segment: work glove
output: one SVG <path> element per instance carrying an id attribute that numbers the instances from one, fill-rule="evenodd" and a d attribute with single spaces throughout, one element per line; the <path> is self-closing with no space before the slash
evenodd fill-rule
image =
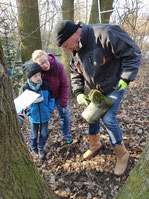
<path id="1" fill-rule="evenodd" d="M 85 104 L 87 107 L 88 103 L 87 99 L 88 101 L 88 99 L 85 94 L 80 94 L 77 96 L 77 100 L 78 104 Z"/>
<path id="2" fill-rule="evenodd" d="M 124 80 L 120 79 L 120 80 L 117 85 L 118 86 L 114 87 L 113 86 L 114 90 L 119 91 L 124 90 L 126 88 L 127 84 Z"/>
<path id="3" fill-rule="evenodd" d="M 125 89 L 127 85 L 127 83 L 123 80 L 121 78 L 118 84 L 118 89 L 116 90 L 120 91 Z"/>

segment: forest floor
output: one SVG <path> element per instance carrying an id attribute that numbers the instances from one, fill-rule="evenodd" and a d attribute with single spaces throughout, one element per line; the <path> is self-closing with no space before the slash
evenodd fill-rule
<path id="1" fill-rule="evenodd" d="M 106 144 L 106 148 L 97 152 L 94 157 L 89 160 L 83 160 L 82 155 L 88 148 L 88 123 L 82 118 L 81 114 L 86 107 L 83 105 L 79 106 L 75 99 L 69 100 L 70 110 L 70 134 L 73 139 L 73 144 L 66 144 L 61 135 L 60 120 L 57 110 L 55 110 L 52 119 L 49 123 L 49 131 L 47 143 L 45 148 L 46 152 L 46 160 L 41 161 L 37 158 L 33 157 L 32 152 L 30 151 L 36 166 L 40 173 L 45 179 L 53 191 L 62 199 L 113 199 L 126 180 L 132 170 L 139 159 L 146 143 L 149 132 L 149 63 L 143 63 L 136 80 L 130 84 L 119 108 L 117 116 L 117 120 L 122 130 L 125 144 L 130 153 L 130 157 L 126 173 L 120 177 L 116 177 L 113 172 L 116 161 L 116 159 L 109 141 L 109 139 L 103 123 L 101 123 L 101 135 Z M 29 121 L 26 120 L 22 128 L 22 130 L 27 140 L 28 149 L 30 150 L 30 132 Z"/>

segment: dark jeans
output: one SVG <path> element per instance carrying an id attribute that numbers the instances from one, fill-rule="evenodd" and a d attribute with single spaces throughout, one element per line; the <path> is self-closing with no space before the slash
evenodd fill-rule
<path id="1" fill-rule="evenodd" d="M 118 145 L 122 142 L 123 136 L 122 137 L 122 132 L 119 125 L 116 120 L 116 117 L 117 111 L 122 100 L 124 94 L 126 90 L 127 89 L 120 91 L 114 91 L 108 95 L 106 96 L 110 99 L 114 102 L 114 103 L 110 109 L 106 112 L 102 118 L 101 118 L 106 128 L 109 135 L 110 141 L 113 147 L 117 146 Z M 100 130 L 100 120 L 95 124 L 93 124 L 89 123 L 89 134 L 92 135 L 98 134 Z"/>
<path id="2" fill-rule="evenodd" d="M 31 129 L 31 142 L 30 146 L 31 144 L 31 149 L 33 149 L 37 148 L 38 132 L 39 128 L 40 129 L 39 142 L 39 148 L 43 148 L 45 146 L 47 138 L 48 130 L 48 122 L 47 122 L 40 124 L 34 123 L 30 123 Z"/>
<path id="3" fill-rule="evenodd" d="M 63 109 L 60 105 L 60 98 L 59 98 L 55 100 L 55 104 L 60 116 L 61 128 L 62 132 L 62 136 L 64 137 L 69 136 L 70 126 L 69 111 L 69 110 L 65 108 L 65 112 L 63 114 Z"/>

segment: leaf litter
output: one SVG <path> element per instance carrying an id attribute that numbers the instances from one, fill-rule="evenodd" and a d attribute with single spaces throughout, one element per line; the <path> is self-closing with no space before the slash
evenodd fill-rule
<path id="1" fill-rule="evenodd" d="M 37 168 L 41 175 L 45 179 L 52 190 L 62 199 L 110 199 L 114 198 L 119 190 L 125 182 L 131 171 L 138 161 L 145 146 L 149 132 L 149 116 L 148 112 L 149 108 L 149 65 L 146 63 L 142 63 L 142 66 L 135 81 L 131 83 L 128 88 L 118 111 L 117 120 L 122 130 L 125 144 L 130 153 L 130 157 L 126 173 L 120 177 L 113 175 L 114 167 L 116 162 L 116 158 L 114 154 L 105 128 L 102 122 L 100 132 L 103 139 L 107 147 L 99 151 L 89 160 L 83 160 L 82 157 L 83 153 L 88 149 L 88 123 L 82 118 L 81 114 L 85 108 L 84 104 L 80 106 L 76 103 L 76 99 L 72 99 L 69 101 L 70 117 L 70 134 L 73 139 L 73 144 L 66 144 L 61 135 L 60 118 L 56 109 L 51 116 L 52 118 L 49 124 L 48 140 L 45 148 L 46 154 L 46 159 L 42 161 L 32 155 L 30 148 L 30 127 L 28 119 L 25 122 L 21 130 L 24 134 L 27 140 L 27 146 L 31 154 Z"/>

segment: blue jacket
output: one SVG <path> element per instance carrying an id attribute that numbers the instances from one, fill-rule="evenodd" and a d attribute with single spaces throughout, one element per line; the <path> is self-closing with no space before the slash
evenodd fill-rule
<path id="1" fill-rule="evenodd" d="M 41 86 L 40 87 L 39 91 L 36 93 L 39 93 L 40 94 L 39 99 L 40 97 L 42 98 L 43 96 L 43 100 L 41 102 L 33 103 L 30 105 L 30 109 L 27 113 L 28 116 L 31 123 L 40 123 L 38 124 L 44 123 L 50 120 L 51 119 L 50 112 L 53 112 L 54 108 L 55 100 L 53 92 L 51 85 L 47 82 L 43 80 L 43 82 Z M 22 87 L 20 93 L 25 91 L 27 89 L 35 92 L 35 91 L 31 89 L 28 83 L 25 83 Z"/>

